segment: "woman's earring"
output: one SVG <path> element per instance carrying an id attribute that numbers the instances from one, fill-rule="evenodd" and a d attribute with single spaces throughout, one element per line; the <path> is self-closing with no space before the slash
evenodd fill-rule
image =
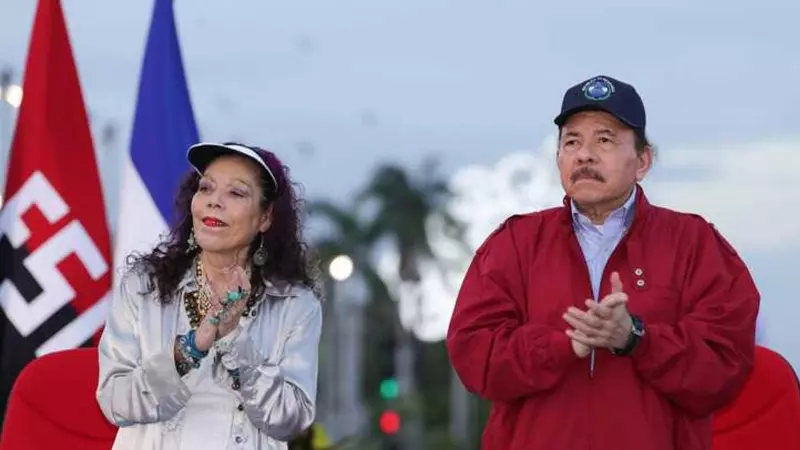
<path id="1" fill-rule="evenodd" d="M 188 246 L 186 252 L 186 254 L 190 254 L 198 249 L 198 247 L 193 231 L 192 231 L 189 236 L 188 240 L 187 241 Z"/>
<path id="2" fill-rule="evenodd" d="M 258 249 L 253 253 L 253 264 L 259 267 L 263 266 L 267 260 L 267 253 L 264 247 L 264 240 L 262 236 Z"/>

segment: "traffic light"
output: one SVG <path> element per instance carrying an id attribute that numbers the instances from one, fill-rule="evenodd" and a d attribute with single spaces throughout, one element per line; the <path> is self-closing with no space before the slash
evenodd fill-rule
<path id="1" fill-rule="evenodd" d="M 395 357 L 395 347 L 396 343 L 393 336 L 386 336 L 380 344 L 381 352 L 381 360 L 379 372 L 380 382 L 378 388 L 378 393 L 381 400 L 381 411 L 378 421 L 378 426 L 381 433 L 385 438 L 392 439 L 400 431 L 401 425 L 401 418 L 399 413 L 396 409 L 396 403 L 400 395 L 400 386 L 396 376 Z"/>
<path id="2" fill-rule="evenodd" d="M 401 421 L 400 415 L 395 411 L 391 409 L 385 409 L 381 415 L 379 421 L 379 425 L 382 433 L 389 435 L 393 435 L 397 433 L 400 429 Z"/>
<path id="3" fill-rule="evenodd" d="M 381 398 L 386 401 L 390 401 L 396 399 L 399 395 L 399 385 L 395 377 L 390 377 L 382 380 L 380 384 L 379 390 Z"/>

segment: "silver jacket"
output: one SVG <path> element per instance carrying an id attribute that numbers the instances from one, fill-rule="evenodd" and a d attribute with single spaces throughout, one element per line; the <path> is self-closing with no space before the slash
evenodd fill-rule
<path id="1" fill-rule="evenodd" d="M 314 422 L 318 366 L 318 349 L 322 323 L 321 304 L 310 290 L 269 282 L 255 315 L 242 318 L 236 331 L 217 341 L 200 367 L 180 377 L 175 367 L 173 349 L 175 337 L 190 329 L 183 301 L 184 293 L 198 289 L 192 267 L 179 284 L 176 297 L 166 304 L 159 303 L 155 293 L 145 294 L 149 279 L 135 272 L 128 272 L 122 279 L 118 295 L 114 299 L 99 346 L 99 379 L 96 399 L 108 420 L 120 427 L 113 450 L 232 449 L 285 449 L 287 441 Z M 229 369 L 239 369 L 241 388 L 233 390 Z"/>

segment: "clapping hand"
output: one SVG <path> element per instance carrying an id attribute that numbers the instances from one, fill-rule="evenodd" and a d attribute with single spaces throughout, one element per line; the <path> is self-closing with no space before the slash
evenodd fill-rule
<path id="1" fill-rule="evenodd" d="M 207 277 L 206 281 L 210 297 L 211 305 L 197 331 L 195 341 L 199 350 L 206 351 L 213 345 L 216 340 L 227 335 L 237 327 L 240 318 L 246 308 L 247 301 L 251 290 L 251 286 L 245 270 L 240 266 L 235 264 L 228 268 L 220 271 L 216 282 Z"/>
<path id="2" fill-rule="evenodd" d="M 586 302 L 587 310 L 583 311 L 571 306 L 564 315 L 564 319 L 572 328 L 565 332 L 572 340 L 573 351 L 580 357 L 586 357 L 592 348 L 623 348 L 629 340 L 632 326 L 632 320 L 627 308 L 628 297 L 624 292 L 618 272 L 613 272 L 611 276 L 611 292 L 598 303 L 588 298 Z"/>
<path id="3" fill-rule="evenodd" d="M 238 265 L 222 273 L 222 278 L 216 282 L 208 281 L 211 292 L 212 307 L 209 313 L 211 322 L 218 321 L 216 337 L 220 338 L 226 336 L 238 326 L 239 320 L 246 308 L 248 298 L 251 288 L 250 281 L 244 268 Z"/>

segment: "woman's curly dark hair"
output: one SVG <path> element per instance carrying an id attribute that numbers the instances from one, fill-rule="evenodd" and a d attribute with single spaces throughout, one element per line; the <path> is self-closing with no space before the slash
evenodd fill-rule
<path id="1" fill-rule="evenodd" d="M 273 183 L 266 171 L 261 170 L 262 208 L 272 207 L 272 223 L 268 230 L 256 237 L 248 252 L 248 258 L 252 259 L 253 254 L 258 247 L 259 239 L 263 239 L 268 258 L 263 266 L 253 266 L 251 278 L 252 293 L 256 298 L 263 293 L 265 279 L 305 286 L 310 289 L 319 297 L 320 291 L 318 283 L 316 260 L 302 239 L 301 211 L 303 202 L 295 191 L 295 184 L 289 176 L 289 169 L 271 152 L 256 147 L 246 146 L 256 152 L 267 165 L 276 179 L 277 189 L 273 189 Z M 176 292 L 180 282 L 191 267 L 199 250 L 188 252 L 188 242 L 192 229 L 191 202 L 199 186 L 200 175 L 193 169 L 181 182 L 175 202 L 176 225 L 151 253 L 130 255 L 127 260 L 128 266 L 150 275 L 150 291 L 157 289 L 159 300 L 164 303 L 169 302 Z"/>

